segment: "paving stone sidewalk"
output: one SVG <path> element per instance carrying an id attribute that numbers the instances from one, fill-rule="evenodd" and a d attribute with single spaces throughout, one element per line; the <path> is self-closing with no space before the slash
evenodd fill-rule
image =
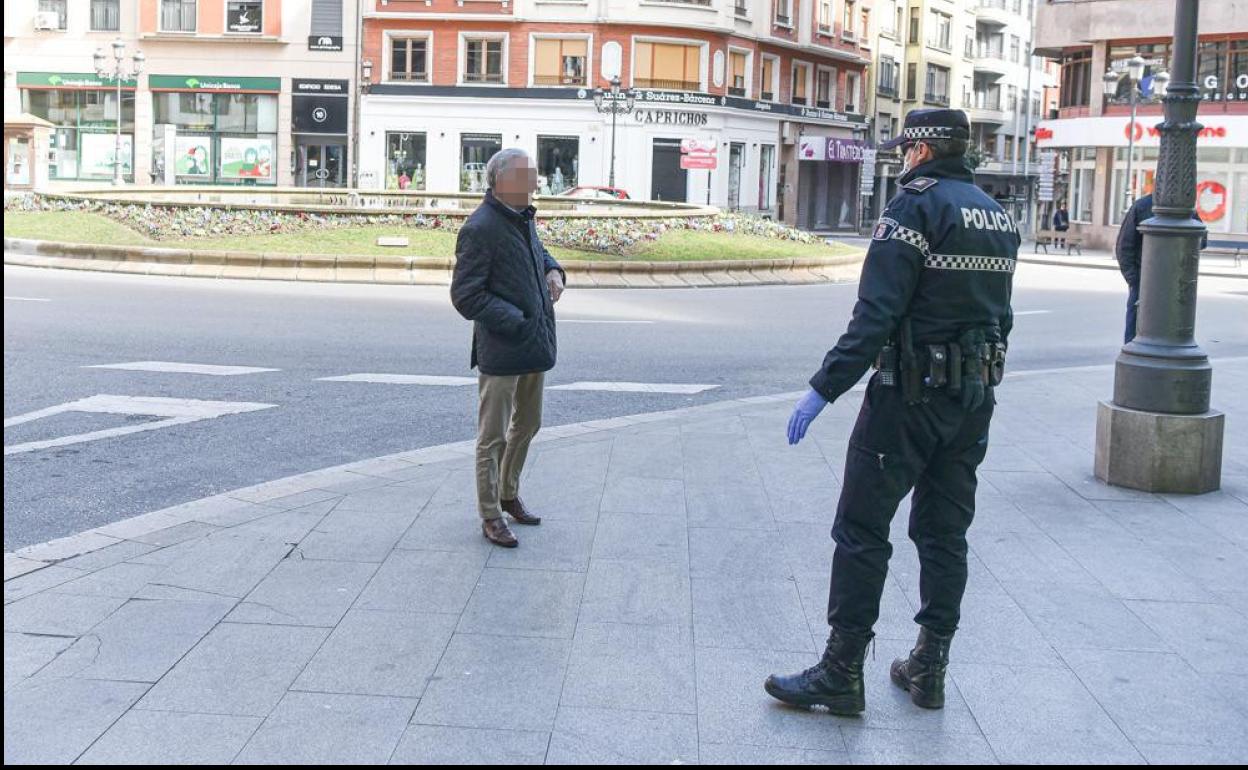
<path id="1" fill-rule="evenodd" d="M 539 528 L 518 528 L 519 550 L 495 549 L 482 540 L 475 520 L 470 443 L 386 457 L 240 490 L 5 556 L 4 762 L 107 763 L 1123 763 L 1248 762 L 1248 430 L 1248 361 L 1217 363 L 1215 404 L 1229 413 L 1223 490 L 1200 497 L 1151 495 L 1103 486 L 1090 476 L 1095 406 L 1110 390 L 1110 367 L 1014 374 L 1002 389 L 979 496 L 962 630 L 954 641 L 948 704 L 942 712 L 918 711 L 888 681 L 887 664 L 914 642 L 918 565 L 901 509 L 874 656 L 867 663 L 868 711 L 854 720 L 784 708 L 764 695 L 764 676 L 813 664 L 824 638 L 831 520 L 859 391 L 828 409 L 797 449 L 784 444 L 790 395 L 547 429 L 532 453 L 522 494 L 545 519 Z"/>

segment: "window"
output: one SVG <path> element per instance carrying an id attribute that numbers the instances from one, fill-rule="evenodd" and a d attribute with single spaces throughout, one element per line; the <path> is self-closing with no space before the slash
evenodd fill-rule
<path id="1" fill-rule="evenodd" d="M 964 58 L 971 59 L 975 58 L 975 50 L 976 36 L 974 28 L 967 27 L 966 30 L 966 34 L 964 40 Z"/>
<path id="2" fill-rule="evenodd" d="M 67 28 L 67 0 L 39 0 L 38 9 L 39 13 L 54 13 L 57 17 L 57 29 L 64 30 Z"/>
<path id="3" fill-rule="evenodd" d="M 910 9 L 909 44 L 916 44 L 919 42 L 920 22 L 920 10 L 916 6 Z"/>
<path id="4" fill-rule="evenodd" d="M 1125 70 L 1126 62 L 1138 53 L 1146 62 L 1140 86 L 1145 94 L 1151 93 L 1152 77 L 1162 71 L 1168 71 L 1170 58 L 1170 43 L 1166 43 L 1126 46 L 1114 46 L 1110 48 L 1108 60 L 1110 68 L 1119 73 L 1120 77 L 1117 87 L 1112 94 L 1106 93 L 1109 103 L 1129 103 L 1131 88 Z"/>
<path id="5" fill-rule="evenodd" d="M 832 34 L 832 29 L 833 5 L 832 0 L 819 0 L 818 21 L 819 32 L 825 34 Z"/>
<path id="6" fill-rule="evenodd" d="M 197 28 L 197 21 L 196 0 L 161 0 L 161 17 L 160 30 L 167 32 L 194 32 Z"/>
<path id="7" fill-rule="evenodd" d="M 760 89 L 760 98 L 765 101 L 774 101 L 776 98 L 777 86 L 776 81 L 779 60 L 775 57 L 764 55 L 762 59 L 762 75 Z"/>
<path id="8" fill-rule="evenodd" d="M 314 36 L 343 36 L 343 0 L 312 0 L 310 23 L 310 34 Z"/>
<path id="9" fill-rule="evenodd" d="M 115 134 L 118 116 L 118 102 L 115 90 L 37 89 L 21 89 L 22 110 L 55 124 L 48 139 L 48 173 L 52 179 L 94 179 L 111 178 L 114 172 Z M 122 160 L 123 176 L 132 178 L 134 115 L 134 90 L 123 90 L 121 96 Z"/>
<path id="10" fill-rule="evenodd" d="M 906 97 L 911 100 L 917 100 L 918 96 L 917 87 L 917 63 L 909 63 L 907 66 L 907 84 Z"/>
<path id="11" fill-rule="evenodd" d="M 775 164 L 775 145 L 764 144 L 760 146 L 759 184 L 758 207 L 760 211 L 770 211 L 775 203 L 775 184 L 774 180 Z"/>
<path id="12" fill-rule="evenodd" d="M 485 172 L 486 164 L 491 157 L 502 149 L 502 136 L 497 134 L 461 134 L 461 159 L 460 192 L 483 192 L 486 188 Z"/>
<path id="13" fill-rule="evenodd" d="M 193 92 L 160 92 L 152 94 L 154 125 L 171 124 L 177 127 L 177 140 L 174 148 L 165 148 L 165 160 L 174 164 L 178 183 L 276 184 L 276 172 L 278 109 L 278 96 L 273 94 L 216 93 L 197 91 Z"/>
<path id="14" fill-rule="evenodd" d="M 825 109 L 832 109 L 833 90 L 832 83 L 834 74 L 833 71 L 823 68 L 818 68 L 816 78 L 816 87 L 815 98 L 817 107 Z"/>
<path id="15" fill-rule="evenodd" d="M 1020 63 L 1022 63 L 1020 43 L 1020 38 L 1016 35 L 1010 35 L 1010 48 L 1009 61 Z"/>
<path id="16" fill-rule="evenodd" d="M 1226 70 L 1227 58 L 1227 42 L 1222 40 L 1217 42 L 1200 42 L 1198 49 L 1198 60 L 1196 82 L 1201 90 L 1202 98 L 1206 100 L 1221 101 L 1226 96 L 1222 86 L 1228 82 Z M 1231 73 L 1232 78 L 1239 73 Z"/>
<path id="17" fill-rule="evenodd" d="M 534 85 L 586 86 L 588 82 L 586 65 L 587 61 L 588 41 L 584 39 L 537 39 L 534 56 Z"/>
<path id="18" fill-rule="evenodd" d="M 1011 85 L 1007 87 L 1007 110 L 1012 114 L 1017 112 L 1019 103 L 1018 96 L 1019 90 L 1017 86 Z"/>
<path id="19" fill-rule="evenodd" d="M 930 104 L 947 107 L 949 103 L 949 68 L 929 64 L 927 68 L 924 101 Z"/>
<path id="20" fill-rule="evenodd" d="M 969 109 L 974 108 L 975 104 L 974 99 L 973 79 L 969 78 L 964 78 L 962 88 L 962 101 L 961 106 L 965 109 Z"/>
<path id="21" fill-rule="evenodd" d="M 90 30 L 95 31 L 119 31 L 120 25 L 120 0 L 91 0 L 90 13 Z"/>
<path id="22" fill-rule="evenodd" d="M 846 73 L 846 97 L 844 111 L 852 113 L 859 112 L 859 100 L 861 92 L 861 73 L 851 71 Z"/>
<path id="23" fill-rule="evenodd" d="M 896 98 L 898 94 L 899 65 L 891 56 L 881 56 L 877 71 L 877 92 L 883 96 Z"/>
<path id="24" fill-rule="evenodd" d="M 263 3 L 258 0 L 249 0 L 243 1 L 231 0 L 227 4 L 227 22 L 226 31 L 230 33 L 247 34 L 259 34 L 263 32 L 262 13 Z"/>
<path id="25" fill-rule="evenodd" d="M 791 6 L 792 0 L 775 0 L 775 22 L 781 26 L 791 26 Z"/>
<path id="26" fill-rule="evenodd" d="M 537 165 L 539 192 L 544 195 L 557 195 L 577 185 L 577 176 L 579 164 L 579 138 L 574 136 L 538 136 L 537 141 Z"/>
<path id="27" fill-rule="evenodd" d="M 747 53 L 742 51 L 729 51 L 730 66 L 728 92 L 731 96 L 747 97 L 747 76 L 749 69 L 749 58 Z"/>
<path id="28" fill-rule="evenodd" d="M 464 46 L 465 56 L 464 60 L 463 83 L 503 83 L 503 39 L 467 38 Z"/>
<path id="29" fill-rule="evenodd" d="M 842 30 L 842 35 L 853 38 L 855 29 L 856 6 L 855 0 L 845 0 L 843 9 Z"/>
<path id="30" fill-rule="evenodd" d="M 1092 148 L 1077 148 L 1071 153 L 1070 212 L 1072 222 L 1091 224 L 1093 215 L 1093 194 L 1095 175 L 1095 160 L 1096 150 Z"/>
<path id="31" fill-rule="evenodd" d="M 634 72 L 633 85 L 638 87 L 674 90 L 701 91 L 701 46 L 675 43 L 647 42 L 636 43 L 634 57 Z"/>
<path id="32" fill-rule="evenodd" d="M 952 48 L 951 36 L 952 32 L 952 16 L 933 10 L 930 13 L 930 24 L 927 42 L 929 46 L 949 52 Z"/>
<path id="33" fill-rule="evenodd" d="M 891 116 L 885 113 L 879 113 L 877 122 L 878 130 L 878 143 L 886 142 L 893 138 L 894 120 Z"/>
<path id="34" fill-rule="evenodd" d="M 427 142 L 425 133 L 413 132 L 386 132 L 386 189 L 426 190 Z"/>
<path id="35" fill-rule="evenodd" d="M 1091 49 L 1064 55 L 1061 62 L 1061 86 L 1059 91 L 1061 107 L 1085 107 L 1090 105 L 1091 77 L 1092 79 Z"/>
<path id="36" fill-rule="evenodd" d="M 736 16 L 740 18 L 748 18 L 748 10 L 749 12 L 748 0 L 734 0 L 734 11 Z"/>
<path id="37" fill-rule="evenodd" d="M 393 37 L 390 43 L 390 80 L 425 83 L 429 82 L 428 65 L 429 37 Z"/>
<path id="38" fill-rule="evenodd" d="M 809 86 L 810 66 L 806 64 L 794 63 L 792 71 L 791 103 L 799 105 L 807 105 L 809 102 L 808 92 Z"/>
<path id="39" fill-rule="evenodd" d="M 987 58 L 1000 59 L 1004 58 L 1004 34 L 997 33 L 978 37 L 979 58 Z"/>
<path id="40" fill-rule="evenodd" d="M 868 40 L 870 36 L 870 10 L 864 8 L 861 13 L 861 20 L 860 35 L 863 40 Z"/>

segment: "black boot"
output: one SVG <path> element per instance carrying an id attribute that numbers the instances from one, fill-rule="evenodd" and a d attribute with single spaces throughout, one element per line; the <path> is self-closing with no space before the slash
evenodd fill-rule
<path id="1" fill-rule="evenodd" d="M 827 707 L 831 713 L 844 716 L 853 716 L 865 710 L 865 700 L 863 682 L 863 665 L 866 648 L 874 634 L 849 635 L 832 629 L 823 658 L 813 667 L 799 673 L 787 676 L 770 675 L 763 686 L 769 695 L 787 704 L 804 707 L 819 705 Z"/>
<path id="2" fill-rule="evenodd" d="M 900 688 L 909 692 L 913 703 L 923 708 L 939 709 L 944 707 L 944 682 L 949 656 L 952 634 L 944 635 L 938 634 L 925 627 L 920 627 L 918 641 L 907 660 L 898 659 L 893 662 L 890 671 L 892 681 Z"/>

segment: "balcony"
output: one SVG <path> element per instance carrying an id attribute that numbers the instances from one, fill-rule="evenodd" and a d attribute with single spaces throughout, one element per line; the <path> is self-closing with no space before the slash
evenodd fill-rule
<path id="1" fill-rule="evenodd" d="M 1004 27 L 1014 20 L 1021 18 L 1008 9 L 1005 0 L 982 0 L 975 10 L 976 23 L 994 27 Z"/>
<path id="2" fill-rule="evenodd" d="M 925 93 L 924 98 L 924 102 L 927 104 L 942 107 L 948 107 L 950 103 L 950 99 L 948 94 L 941 94 Z"/>
<path id="3" fill-rule="evenodd" d="M 1004 124 L 1009 120 L 1009 114 L 1003 109 L 1000 93 L 986 93 L 977 91 L 967 111 L 969 120 L 973 123 L 981 123 Z"/>
<path id="4" fill-rule="evenodd" d="M 983 72 L 1003 76 L 1010 72 L 1010 63 L 1004 59 L 1004 49 L 985 46 L 979 46 L 976 51 L 977 55 L 972 68 L 977 73 Z"/>
<path id="5" fill-rule="evenodd" d="M 670 80 L 665 79 L 643 78 L 636 78 L 633 82 L 633 86 L 638 88 L 647 89 L 681 91 L 701 91 L 701 84 L 696 81 Z"/>
<path id="6" fill-rule="evenodd" d="M 586 78 L 582 75 L 578 76 L 564 75 L 542 75 L 538 74 L 534 76 L 534 85 L 543 86 L 576 86 L 583 87 L 587 85 Z"/>
<path id="7" fill-rule="evenodd" d="M 896 86 L 891 86 L 879 85 L 877 88 L 877 95 L 889 99 L 898 99 L 898 90 Z"/>

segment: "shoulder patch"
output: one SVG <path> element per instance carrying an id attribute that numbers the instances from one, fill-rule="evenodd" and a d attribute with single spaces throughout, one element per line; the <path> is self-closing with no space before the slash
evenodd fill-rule
<path id="1" fill-rule="evenodd" d="M 899 223 L 895 220 L 887 217 L 882 217 L 877 223 L 873 232 L 872 239 L 878 241 L 886 241 L 890 239 L 897 228 Z"/>
<path id="2" fill-rule="evenodd" d="M 915 193 L 922 193 L 926 191 L 937 184 L 939 180 L 928 177 L 917 177 L 901 187 L 906 190 Z"/>

